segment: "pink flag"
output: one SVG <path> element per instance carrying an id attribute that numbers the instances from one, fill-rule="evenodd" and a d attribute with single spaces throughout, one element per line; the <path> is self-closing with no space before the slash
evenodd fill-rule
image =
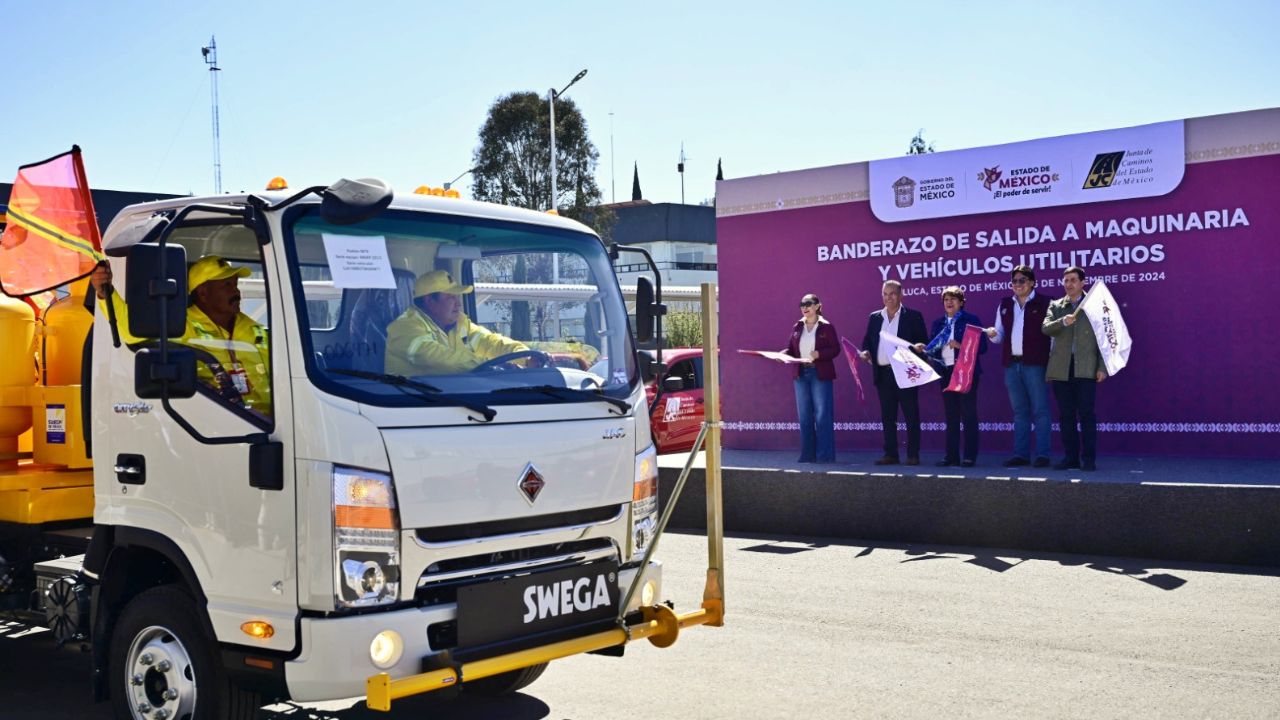
<path id="1" fill-rule="evenodd" d="M 845 338 L 841 336 L 841 344 L 855 382 L 859 400 L 861 402 L 865 402 L 865 395 L 858 371 L 856 360 L 859 354 L 859 350 L 855 345 Z"/>
<path id="2" fill-rule="evenodd" d="M 971 324 L 966 327 L 957 358 L 954 365 L 950 384 L 945 388 L 944 392 L 968 393 L 971 389 L 982 330 Z"/>

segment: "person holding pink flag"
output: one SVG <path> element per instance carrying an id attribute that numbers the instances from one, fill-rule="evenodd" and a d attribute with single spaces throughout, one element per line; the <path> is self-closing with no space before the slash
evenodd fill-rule
<path id="1" fill-rule="evenodd" d="M 978 355 L 985 353 L 988 346 L 987 337 L 982 331 L 982 322 L 977 316 L 964 310 L 965 301 L 963 289 L 957 286 L 951 286 L 944 289 L 942 296 L 944 315 L 933 322 L 928 345 L 921 344 L 916 347 L 923 351 L 939 370 L 946 421 L 946 454 L 936 465 L 942 467 L 954 466 L 971 467 L 975 465 L 978 451 L 978 434 L 977 392 L 981 370 Z M 963 420 L 964 452 L 962 457 L 960 452 L 961 426 Z"/>

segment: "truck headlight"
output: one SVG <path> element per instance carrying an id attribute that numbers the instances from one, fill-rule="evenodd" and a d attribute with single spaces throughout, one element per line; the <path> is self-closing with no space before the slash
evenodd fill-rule
<path id="1" fill-rule="evenodd" d="M 385 473 L 335 466 L 332 473 L 335 564 L 335 597 L 339 606 L 358 607 L 392 603 L 398 599 L 399 583 L 399 531 L 394 489 L 391 477 Z"/>
<path id="2" fill-rule="evenodd" d="M 644 552 L 652 541 L 656 532 L 658 504 L 658 468 L 656 447 L 652 444 L 635 457 L 635 470 L 631 508 L 631 530 L 630 537 L 632 558 Z"/>

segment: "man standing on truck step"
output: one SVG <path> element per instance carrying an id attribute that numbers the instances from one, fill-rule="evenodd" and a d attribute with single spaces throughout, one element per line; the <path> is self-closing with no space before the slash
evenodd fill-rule
<path id="1" fill-rule="evenodd" d="M 447 271 L 435 270 L 423 274 L 415 282 L 413 304 L 388 325 L 385 355 L 385 371 L 390 374 L 407 376 L 449 374 L 469 371 L 486 361 L 506 354 L 530 350 L 526 345 L 472 323 L 462 309 L 462 295 L 473 292 L 473 286 L 455 284 Z"/>
<path id="2" fill-rule="evenodd" d="M 269 417 L 272 413 L 270 370 L 269 334 L 267 329 L 240 311 L 241 295 L 238 286 L 238 279 L 250 276 L 250 268 L 232 266 L 225 258 L 209 254 L 191 265 L 188 272 L 188 290 L 190 298 L 184 334 L 174 342 L 209 353 L 213 359 L 206 358 L 197 364 L 197 378 L 229 403 Z M 109 265 L 102 264 L 91 274 L 91 282 L 100 300 L 107 300 L 106 286 L 113 280 Z M 122 339 L 130 345 L 144 341 L 127 335 L 127 308 L 119 293 L 111 293 L 111 300 L 119 317 Z"/>

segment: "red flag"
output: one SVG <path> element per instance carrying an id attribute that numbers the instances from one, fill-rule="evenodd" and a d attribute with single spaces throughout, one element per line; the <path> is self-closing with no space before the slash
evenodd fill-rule
<path id="1" fill-rule="evenodd" d="M 865 402 L 865 395 L 858 371 L 856 361 L 859 351 L 855 345 L 845 338 L 841 337 L 841 344 L 855 382 L 858 395 L 859 401 Z"/>
<path id="2" fill-rule="evenodd" d="M 103 258 L 99 231 L 78 145 L 72 150 L 45 161 L 20 167 L 12 189 L 7 210 L 7 224 L 0 240 L 0 288 L 7 296 L 20 297 L 35 295 L 87 276 Z"/>
<path id="3" fill-rule="evenodd" d="M 983 331 L 971 324 L 966 327 L 957 358 L 953 368 L 950 384 L 945 388 L 944 392 L 968 393 L 971 389 L 976 360 Z"/>

